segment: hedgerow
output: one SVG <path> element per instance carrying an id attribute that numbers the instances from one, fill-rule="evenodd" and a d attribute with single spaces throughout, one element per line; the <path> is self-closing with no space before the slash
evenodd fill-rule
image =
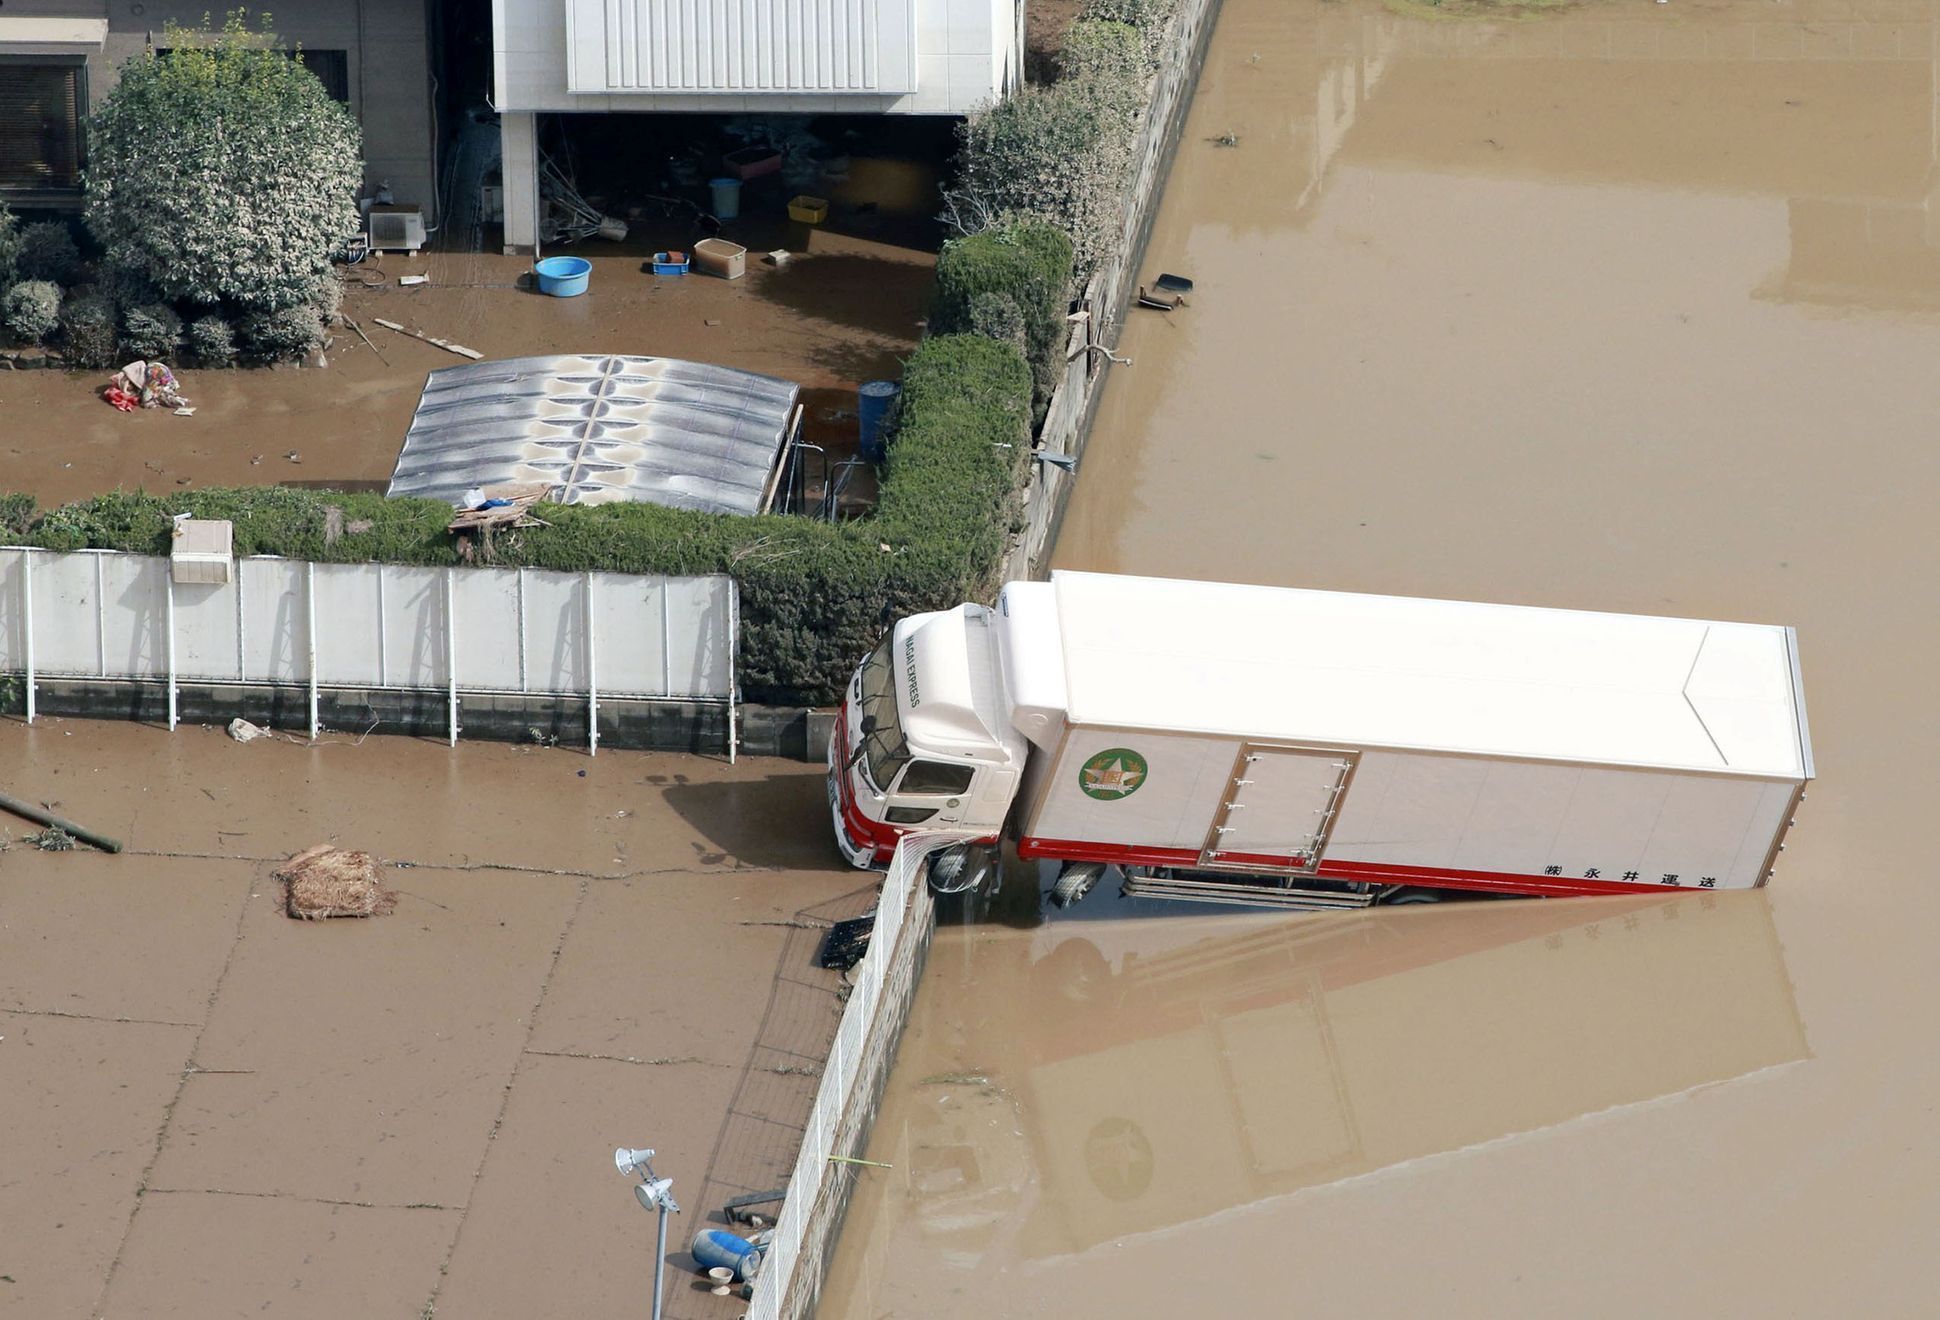
<path id="1" fill-rule="evenodd" d="M 890 447 L 878 510 L 873 517 L 834 525 L 786 515 L 737 517 L 633 503 L 546 506 L 538 512 L 551 525 L 498 538 L 492 562 L 561 570 L 685 574 L 728 572 L 741 584 L 742 688 L 753 699 L 811 703 L 832 700 L 890 619 L 986 595 L 995 585 L 1021 509 L 1020 473 L 1029 453 L 1030 370 L 1013 348 L 976 335 L 942 335 L 923 341 L 907 363 L 900 430 Z M 180 512 L 233 521 L 235 551 L 321 561 L 451 565 L 462 562 L 447 525 L 453 510 L 440 501 L 269 487 L 195 490 L 165 495 L 121 491 L 34 514 L 7 506 L 22 543 L 63 550 L 93 548 L 164 554 L 171 543 L 170 515 Z"/>
<path id="2" fill-rule="evenodd" d="M 1063 372 L 1073 255 L 1072 243 L 1062 231 L 1040 221 L 990 229 L 948 241 L 939 255 L 930 325 L 937 333 L 977 333 L 1000 339 L 1008 338 L 1008 315 L 991 300 L 1006 300 L 1022 326 L 1026 355 L 1033 369 L 1037 408 L 1040 414 Z"/>

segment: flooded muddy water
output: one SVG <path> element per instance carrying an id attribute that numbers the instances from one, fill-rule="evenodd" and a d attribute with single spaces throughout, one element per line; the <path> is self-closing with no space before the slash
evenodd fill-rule
<path id="1" fill-rule="evenodd" d="M 1185 309 L 1134 313 L 1058 543 L 1057 566 L 1797 625 L 1819 774 L 1770 888 L 1750 894 L 1455 906 L 1310 916 L 1212 914 L 1095 894 L 1073 913 L 941 930 L 869 1155 L 897 1167 L 863 1172 L 821 1313 L 846 1317 L 1223 1314 L 1913 1314 L 1928 1311 L 1940 1272 L 1925 1244 L 1940 1213 L 1931 943 L 1940 907 L 1919 840 L 1940 714 L 1918 675 L 1940 638 L 1926 588 L 1940 562 L 1932 420 L 1940 410 L 1939 4 L 1592 4 L 1523 21 L 1407 17 L 1373 2 L 1227 0 L 1145 265 L 1196 281 Z"/>

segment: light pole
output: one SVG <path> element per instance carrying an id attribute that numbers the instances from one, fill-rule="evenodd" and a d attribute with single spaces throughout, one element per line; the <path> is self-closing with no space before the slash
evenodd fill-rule
<path id="1" fill-rule="evenodd" d="M 661 1320 L 668 1212 L 679 1213 L 679 1208 L 671 1195 L 672 1178 L 656 1178 L 650 1163 L 655 1151 L 651 1149 L 631 1149 L 622 1147 L 615 1150 L 614 1160 L 616 1168 L 625 1177 L 639 1172 L 642 1181 L 634 1187 L 635 1194 L 643 1208 L 658 1211 L 657 1243 L 655 1251 L 652 1320 Z"/>

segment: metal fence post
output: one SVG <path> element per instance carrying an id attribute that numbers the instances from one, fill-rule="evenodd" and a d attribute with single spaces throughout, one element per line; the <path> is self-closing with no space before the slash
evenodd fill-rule
<path id="1" fill-rule="evenodd" d="M 309 737 L 313 742 L 319 737 L 319 691 L 318 652 L 316 622 L 315 562 L 306 562 L 306 631 L 308 654 L 308 695 Z"/>
<path id="2" fill-rule="evenodd" d="M 173 590 L 172 563 L 164 566 L 167 679 L 167 699 L 168 727 L 171 732 L 177 728 L 178 718 L 178 696 L 175 594 Z"/>
<path id="3" fill-rule="evenodd" d="M 96 613 L 98 674 L 104 678 L 107 674 L 105 648 L 106 644 L 105 629 L 105 587 L 103 563 L 101 555 L 97 553 L 94 557 L 95 579 L 95 601 Z"/>
<path id="4" fill-rule="evenodd" d="M 448 691 L 448 744 L 455 747 L 459 729 L 458 718 L 459 701 L 456 668 L 455 579 L 456 568 L 447 568 L 444 585 L 446 648 Z"/>
<path id="5" fill-rule="evenodd" d="M 739 698 L 738 679 L 739 603 L 738 583 L 730 578 L 728 582 L 728 638 L 727 643 L 728 685 L 728 760 L 731 767 L 736 763 L 738 744 L 738 710 Z"/>
<path id="6" fill-rule="evenodd" d="M 33 620 L 33 595 L 32 588 L 34 552 L 30 550 L 23 553 L 22 565 L 23 599 L 23 629 L 25 641 L 25 721 L 31 726 L 36 716 L 36 683 Z"/>
<path id="7" fill-rule="evenodd" d="M 589 755 L 596 755 L 598 739 L 598 699 L 597 695 L 594 590 L 594 575 L 589 571 L 585 576 L 585 652 L 587 679 L 589 731 Z"/>

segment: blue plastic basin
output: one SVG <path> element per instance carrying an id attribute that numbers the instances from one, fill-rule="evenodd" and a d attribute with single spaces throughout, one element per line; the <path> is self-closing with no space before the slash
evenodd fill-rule
<path id="1" fill-rule="evenodd" d="M 540 292 L 551 296 L 560 297 L 578 296 L 587 290 L 591 269 L 590 262 L 579 257 L 561 256 L 539 260 L 533 268 Z"/>

